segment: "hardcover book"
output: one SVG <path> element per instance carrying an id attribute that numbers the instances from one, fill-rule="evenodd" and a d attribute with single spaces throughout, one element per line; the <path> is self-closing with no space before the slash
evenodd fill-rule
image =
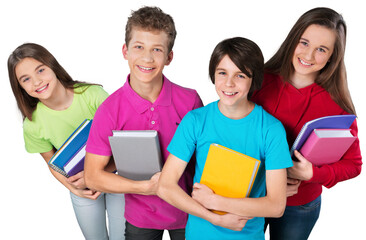
<path id="1" fill-rule="evenodd" d="M 333 163 L 341 159 L 344 154 L 349 148 L 355 140 L 356 138 L 351 134 L 350 129 L 315 129 L 310 135 L 300 150 L 300 153 L 308 160 L 317 166 Z"/>
<path id="2" fill-rule="evenodd" d="M 92 120 L 85 119 L 77 128 L 68 138 L 58 150 L 57 150 L 48 163 L 51 168 L 58 172 L 67 177 L 70 176 L 64 171 L 64 166 L 81 148 L 87 141 L 89 134 L 90 129 L 92 122 Z"/>
<path id="3" fill-rule="evenodd" d="M 148 180 L 156 173 L 161 171 L 162 167 L 162 158 L 158 135 L 158 132 L 154 130 L 138 130 L 134 131 L 130 130 L 120 130 L 118 131 L 113 131 L 113 136 L 109 136 L 109 140 L 118 174 L 123 177 L 133 180 Z"/>
<path id="4" fill-rule="evenodd" d="M 302 127 L 290 150 L 291 156 L 293 156 L 294 150 L 298 150 L 302 147 L 306 140 L 315 128 L 316 129 L 349 129 L 356 117 L 355 115 L 334 115 L 332 116 L 328 116 L 315 119 L 308 122 Z"/>
<path id="5" fill-rule="evenodd" d="M 214 191 L 217 194 L 225 197 L 236 198 L 241 198 L 248 197 L 249 195 L 256 177 L 261 161 L 218 144 L 213 143 L 210 146 L 200 183 L 204 184 Z M 219 214 L 225 214 L 224 212 L 218 211 L 212 211 Z"/>

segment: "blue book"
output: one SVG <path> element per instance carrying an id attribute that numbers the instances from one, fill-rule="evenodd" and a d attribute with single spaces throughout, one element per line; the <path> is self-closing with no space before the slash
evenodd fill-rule
<path id="1" fill-rule="evenodd" d="M 334 115 L 332 116 L 328 116 L 315 119 L 308 122 L 303 126 L 294 142 L 290 151 L 292 157 L 295 150 L 300 150 L 303 145 L 307 139 L 314 129 L 349 129 L 356 117 L 355 115 Z"/>
<path id="2" fill-rule="evenodd" d="M 64 166 L 72 157 L 86 142 L 88 138 L 90 129 L 93 120 L 89 120 L 85 119 L 79 126 L 68 138 L 63 144 L 55 153 L 52 157 L 49 162 L 50 167 L 56 171 L 67 177 L 68 177 L 67 173 L 64 170 Z"/>
<path id="3" fill-rule="evenodd" d="M 76 152 L 64 166 L 64 170 L 67 174 L 68 176 L 72 176 L 84 170 L 84 162 L 86 151 L 86 141 L 81 148 Z"/>

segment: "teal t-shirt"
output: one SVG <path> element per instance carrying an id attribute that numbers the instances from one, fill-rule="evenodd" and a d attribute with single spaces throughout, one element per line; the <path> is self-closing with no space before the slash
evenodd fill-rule
<path id="1" fill-rule="evenodd" d="M 36 108 L 32 115 L 32 122 L 27 117 L 24 121 L 23 126 L 23 132 L 26 150 L 31 153 L 41 153 L 50 151 L 54 148 L 58 149 L 75 129 L 86 119 L 92 119 L 98 107 L 108 96 L 108 94 L 102 87 L 94 85 L 90 85 L 86 86 L 82 86 L 74 90 L 73 102 L 67 109 L 60 111 L 52 110 L 39 101 Z"/>
<path id="2" fill-rule="evenodd" d="M 210 145 L 212 143 L 216 143 L 260 160 L 261 162 L 260 168 L 250 194 L 251 199 L 265 196 L 266 190 L 265 171 L 291 167 L 292 163 L 286 138 L 286 133 L 280 121 L 279 121 L 269 114 L 260 106 L 256 105 L 250 114 L 241 119 L 235 120 L 226 117 L 219 110 L 217 101 L 206 106 L 189 112 L 182 120 L 167 150 L 175 156 L 187 162 L 191 159 L 192 154 L 196 152 L 196 160 L 194 182 L 200 182 L 201 177 Z M 186 230 L 186 238 L 190 240 L 195 239 L 203 240 L 206 239 L 223 239 L 227 240 L 232 239 L 259 239 L 264 240 L 264 218 L 257 217 L 248 221 L 242 231 L 235 231 L 216 226 L 205 220 L 189 214 Z"/>

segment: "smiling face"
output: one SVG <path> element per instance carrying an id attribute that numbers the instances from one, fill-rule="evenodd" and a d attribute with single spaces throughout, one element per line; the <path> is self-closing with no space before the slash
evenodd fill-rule
<path id="1" fill-rule="evenodd" d="M 61 85 L 52 69 L 40 62 L 32 58 L 24 58 L 16 65 L 15 69 L 15 73 L 19 83 L 22 88 L 32 97 L 37 98 L 41 101 L 45 101 L 51 98 L 53 95 L 57 86 Z"/>
<path id="2" fill-rule="evenodd" d="M 123 53 L 124 57 L 128 62 L 130 70 L 130 82 L 131 86 L 135 84 L 152 84 L 162 84 L 162 73 L 165 66 L 170 64 L 173 57 L 173 51 L 168 52 L 168 37 L 166 33 L 162 31 L 156 31 L 152 32 L 140 29 L 133 29 L 131 35 L 131 39 L 128 46 L 124 45 L 123 48 Z"/>
<path id="3" fill-rule="evenodd" d="M 246 106 L 249 102 L 247 98 L 248 93 L 250 89 L 252 83 L 252 79 L 245 75 L 231 60 L 228 55 L 225 55 L 219 63 L 216 68 L 215 75 L 215 87 L 216 91 L 220 98 L 219 104 L 219 108 L 222 113 L 226 116 L 230 117 L 231 113 L 235 112 L 238 113 L 244 110 L 244 111 L 248 110 Z"/>
<path id="4" fill-rule="evenodd" d="M 294 72 L 293 79 L 304 79 L 310 83 L 313 83 L 320 70 L 323 69 L 332 55 L 334 49 L 334 45 L 336 40 L 335 32 L 325 27 L 318 25 L 313 24 L 306 29 L 301 37 L 299 42 L 294 52 L 292 62 L 294 68 Z"/>

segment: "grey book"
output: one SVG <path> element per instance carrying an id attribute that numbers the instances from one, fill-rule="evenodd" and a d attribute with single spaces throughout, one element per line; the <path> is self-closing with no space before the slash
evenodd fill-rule
<path id="1" fill-rule="evenodd" d="M 109 136 L 109 140 L 117 170 L 118 175 L 133 180 L 148 180 L 156 173 L 162 170 L 162 158 L 158 135 L 157 131 L 153 130 L 113 130 L 113 136 Z"/>

